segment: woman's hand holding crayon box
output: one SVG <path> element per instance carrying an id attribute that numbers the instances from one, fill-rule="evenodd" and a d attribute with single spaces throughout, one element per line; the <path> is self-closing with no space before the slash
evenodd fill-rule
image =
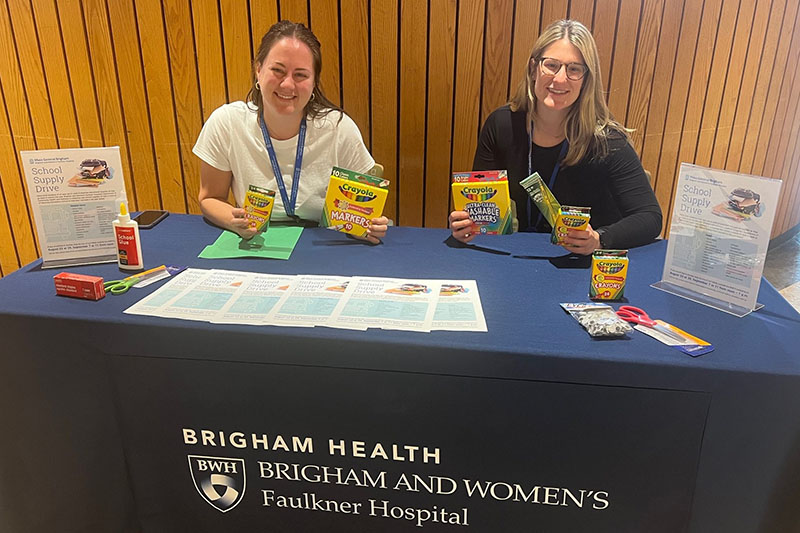
<path id="1" fill-rule="evenodd" d="M 245 218 L 249 220 L 250 226 L 260 232 L 266 230 L 268 226 L 274 204 L 275 192 L 271 190 L 263 188 L 250 184 L 245 197 Z"/>
<path id="2" fill-rule="evenodd" d="M 555 222 L 552 229 L 551 238 L 551 243 L 561 245 L 565 244 L 564 239 L 570 230 L 586 230 L 591 218 L 591 208 L 587 207 L 560 206 Z"/>
<path id="3" fill-rule="evenodd" d="M 586 230 L 591 218 L 591 207 L 561 206 L 549 188 L 537 173 L 535 172 L 519 183 L 526 191 L 552 228 L 551 237 L 551 243 L 560 245 L 564 244 L 564 239 L 570 230 Z"/>

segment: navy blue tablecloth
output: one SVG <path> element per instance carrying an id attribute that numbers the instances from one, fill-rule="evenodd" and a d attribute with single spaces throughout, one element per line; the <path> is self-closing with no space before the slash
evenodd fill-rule
<path id="1" fill-rule="evenodd" d="M 687 495 L 659 494 L 658 480 L 639 480 L 656 508 L 659 495 L 677 508 L 661 510 L 679 516 L 672 530 L 705 531 L 774 531 L 778 524 L 797 523 L 800 467 L 800 422 L 795 415 L 800 404 L 800 315 L 764 280 L 758 298 L 766 307 L 741 319 L 649 287 L 661 278 L 666 242 L 631 250 L 626 301 L 715 344 L 715 351 L 694 359 L 637 332 L 618 340 L 592 340 L 558 304 L 587 301 L 590 274 L 583 261 L 563 258 L 564 250 L 549 243 L 546 235 L 528 234 L 480 238 L 473 247 L 447 245 L 448 230 L 392 227 L 382 245 L 370 246 L 323 229 L 305 229 L 289 261 L 253 259 L 204 260 L 196 257 L 221 231 L 197 216 L 171 215 L 153 229 L 140 232 L 146 267 L 163 264 L 287 274 L 322 274 L 477 280 L 489 332 L 417 332 L 227 325 L 127 315 L 121 312 L 159 284 L 93 302 L 54 296 L 52 277 L 57 271 L 42 270 L 38 261 L 0 280 L 0 322 L 5 340 L 0 373 L 19 378 L 1 394 L 0 424 L 16 428 L 13 438 L 1 440 L 0 497 L 4 502 L 0 523 L 25 531 L 52 530 L 52 524 L 70 522 L 76 532 L 100 524 L 108 530 L 156 530 L 180 516 L 162 502 L 147 500 L 147 478 L 170 466 L 155 461 L 148 443 L 158 439 L 157 420 L 141 421 L 174 397 L 174 420 L 190 419 L 193 405 L 216 406 L 184 382 L 188 374 L 211 388 L 210 376 L 228 375 L 245 384 L 256 375 L 277 390 L 282 383 L 314 384 L 321 397 L 355 406 L 355 398 L 329 387 L 328 382 L 359 383 L 374 377 L 373 398 L 418 386 L 443 389 L 460 398 L 469 382 L 479 392 L 475 410 L 491 403 L 499 382 L 537 384 L 518 391 L 521 397 L 575 401 L 574 392 L 616 409 L 625 424 L 642 424 L 646 404 L 664 421 L 662 430 L 686 431 L 686 438 L 671 449 L 684 455 L 674 459 Z M 630 526 L 624 516 L 658 518 L 657 510 L 622 510 L 624 497 L 611 513 L 571 517 L 535 515 L 541 523 L 570 530 L 621 531 Z M 603 412 L 610 442 L 619 437 L 620 444 L 669 440 L 652 419 L 647 434 L 611 427 L 614 417 Z M 68 270 L 113 279 L 126 275 L 113 264 L 73 267 Z M 603 440 L 603 430 L 591 427 L 589 411 L 564 409 L 591 438 Z M 509 414 L 506 424 L 543 423 L 541 418 L 527 419 L 528 405 Z M 374 527 L 341 516 L 341 530 Z M 62 477 L 79 486 L 72 498 L 62 496 Z M 601 462 L 621 469 L 625 459 L 607 452 Z M 415 526 L 390 520 L 374 522 L 381 530 Z M 447 394 L 420 392 L 420 397 L 445 405 Z M 390 416 L 392 409 L 375 409 L 364 420 Z M 290 531 L 296 515 L 275 515 Z M 676 408 L 686 408 L 685 429 Z M 559 431 L 572 432 L 571 425 L 559 422 Z M 249 405 L 231 399 L 227 407 Z M 634 470 L 620 486 L 637 478 Z M 485 417 L 502 417 L 487 408 Z M 665 447 L 654 461 L 670 454 Z M 439 382 L 423 376 L 447 376 Z"/>

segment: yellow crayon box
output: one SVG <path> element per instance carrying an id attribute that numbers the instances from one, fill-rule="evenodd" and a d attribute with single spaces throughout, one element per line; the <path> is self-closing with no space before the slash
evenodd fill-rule
<path id="1" fill-rule="evenodd" d="M 249 185 L 245 198 L 245 203 L 244 207 L 245 213 L 245 218 L 250 221 L 250 226 L 255 228 L 259 232 L 264 231 L 268 226 L 274 204 L 275 192 L 271 190 L 253 185 Z"/>
<path id="2" fill-rule="evenodd" d="M 320 226 L 333 230 L 347 233 L 357 236 L 365 236 L 371 219 L 381 217 L 388 193 L 389 181 L 384 179 L 333 166 L 327 191 Z"/>
<path id="3" fill-rule="evenodd" d="M 473 223 L 471 232 L 485 234 L 510 234 L 512 230 L 512 213 L 510 207 L 510 198 L 506 170 L 495 170 L 491 171 L 478 171 L 458 173 L 452 173 L 452 194 L 455 210 L 466 211 Z"/>
<path id="4" fill-rule="evenodd" d="M 590 290 L 589 297 L 594 300 L 618 300 L 623 298 L 629 263 L 626 250 L 605 250 L 599 249 L 592 254 L 592 264 Z"/>
<path id="5" fill-rule="evenodd" d="M 591 218 L 590 212 L 591 208 L 587 207 L 561 206 L 557 215 L 555 223 L 552 228 L 551 241 L 554 244 L 564 244 L 564 240 L 569 230 L 586 230 Z"/>

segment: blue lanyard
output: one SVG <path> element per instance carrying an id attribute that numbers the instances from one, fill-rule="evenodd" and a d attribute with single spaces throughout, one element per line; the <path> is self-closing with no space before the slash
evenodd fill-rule
<path id="1" fill-rule="evenodd" d="M 291 198 L 287 197 L 286 187 L 280 169 L 272 142 L 263 117 L 259 116 L 259 122 L 273 170 L 278 186 L 285 212 L 289 217 L 296 218 L 295 213 L 296 202 L 302 164 L 304 146 L 306 130 L 306 121 L 304 117 L 301 121 L 297 144 L 296 155 L 292 185 Z"/>
<path id="2" fill-rule="evenodd" d="M 560 169 L 561 162 L 564 158 L 567 152 L 569 144 L 566 138 L 561 144 L 561 149 L 550 179 L 548 186 L 552 192 L 556 178 L 556 177 Z M 528 159 L 528 177 L 533 173 L 532 166 L 532 147 L 533 143 L 532 139 L 533 133 L 533 123 L 531 123 L 528 146 L 529 150 Z M 528 224 L 529 228 L 533 228 L 538 227 L 544 215 L 540 212 L 535 226 L 531 226 L 531 219 L 533 204 L 529 195 L 528 198 Z"/>

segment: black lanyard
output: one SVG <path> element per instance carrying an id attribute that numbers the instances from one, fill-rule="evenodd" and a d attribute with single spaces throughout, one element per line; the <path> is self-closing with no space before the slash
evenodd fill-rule
<path id="1" fill-rule="evenodd" d="M 297 144 L 296 155 L 292 185 L 291 198 L 287 197 L 286 187 L 283 178 L 269 133 L 263 117 L 259 116 L 259 122 L 273 170 L 278 186 L 284 209 L 287 215 L 292 218 L 296 218 L 295 211 L 299 181 L 301 171 L 306 130 L 306 121 L 304 117 L 301 121 Z"/>
<path id="2" fill-rule="evenodd" d="M 557 175 L 560 169 L 560 165 L 566 154 L 569 146 L 568 142 L 565 138 L 561 144 L 561 149 L 550 179 L 548 185 L 551 191 L 552 192 Z M 532 175 L 532 161 L 533 129 L 534 127 L 532 121 L 529 133 L 529 142 L 528 146 L 529 150 L 528 157 L 528 176 Z M 535 226 L 531 226 L 531 220 L 533 204 L 529 195 L 528 198 L 528 224 L 529 228 L 535 229 L 541 222 L 543 215 L 541 211 L 540 212 Z"/>

